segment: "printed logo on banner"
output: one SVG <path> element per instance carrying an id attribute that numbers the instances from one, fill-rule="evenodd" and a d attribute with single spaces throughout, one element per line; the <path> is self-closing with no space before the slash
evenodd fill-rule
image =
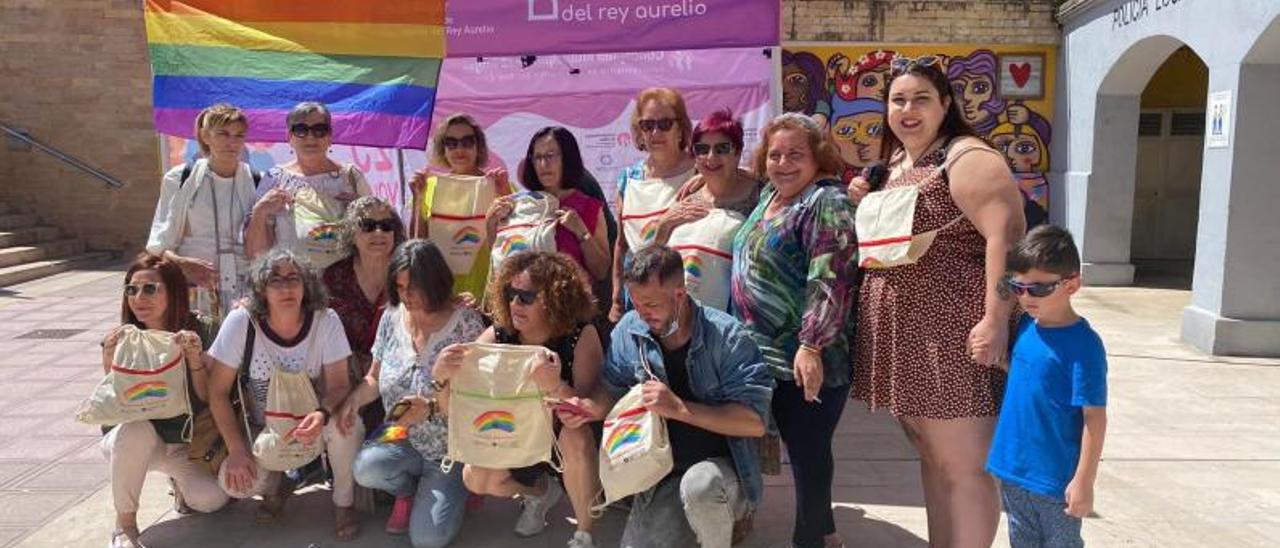
<path id="1" fill-rule="evenodd" d="M 527 17 L 528 21 L 558 21 L 560 12 L 559 5 L 559 0 L 528 0 L 528 6 Z"/>

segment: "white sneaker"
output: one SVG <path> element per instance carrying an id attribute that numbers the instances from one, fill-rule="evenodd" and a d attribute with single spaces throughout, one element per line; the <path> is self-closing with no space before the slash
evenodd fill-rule
<path id="1" fill-rule="evenodd" d="M 564 495 L 564 490 L 556 480 L 547 476 L 547 492 L 540 496 L 524 496 L 522 502 L 523 507 L 514 529 L 516 534 L 523 537 L 530 537 L 540 533 L 547 527 L 546 518 L 548 511 L 556 505 Z"/>
<path id="2" fill-rule="evenodd" d="M 568 548 L 597 548 L 590 533 L 588 532 L 578 530 L 580 531 L 575 531 L 568 543 Z"/>

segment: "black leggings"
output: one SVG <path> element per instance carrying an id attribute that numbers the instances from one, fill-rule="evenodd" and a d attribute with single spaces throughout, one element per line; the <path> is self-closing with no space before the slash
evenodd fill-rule
<path id="1" fill-rule="evenodd" d="M 772 412 L 789 457 L 795 485 L 796 514 L 792 542 L 798 548 L 823 547 L 823 536 L 836 532 L 831 504 L 831 494 L 834 469 L 831 441 L 849 395 L 850 386 L 824 387 L 819 391 L 818 397 L 822 403 L 804 401 L 803 391 L 790 380 L 779 380 L 772 399 Z"/>

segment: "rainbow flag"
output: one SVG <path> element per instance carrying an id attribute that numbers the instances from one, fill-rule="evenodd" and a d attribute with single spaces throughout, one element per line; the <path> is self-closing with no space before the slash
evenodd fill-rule
<path id="1" fill-rule="evenodd" d="M 193 121 L 200 110 L 213 103 L 229 102 L 245 110 L 250 119 L 248 141 L 287 141 L 286 114 L 297 102 L 320 101 L 333 112 L 334 143 L 384 147 L 425 148 L 444 47 L 444 0 L 380 0 L 368 3 L 345 0 L 292 1 L 288 0 L 145 0 L 145 19 L 153 76 L 154 119 L 157 132 L 191 138 Z"/>

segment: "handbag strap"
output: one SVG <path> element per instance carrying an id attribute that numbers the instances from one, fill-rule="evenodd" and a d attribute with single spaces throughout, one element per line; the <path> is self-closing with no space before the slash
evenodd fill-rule
<path id="1" fill-rule="evenodd" d="M 246 441 L 248 441 L 251 436 L 252 431 L 249 425 L 249 413 L 246 400 L 244 396 L 243 385 L 248 377 L 247 372 L 251 365 L 257 329 L 255 323 L 251 319 L 248 323 L 246 337 L 246 341 L 239 368 L 237 372 L 236 384 L 237 392 L 243 425 L 245 429 Z"/>
<path id="2" fill-rule="evenodd" d="M 637 347 L 642 367 L 651 380 L 662 381 L 654 373 L 648 361 L 643 341 L 645 339 L 637 334 Z"/>

